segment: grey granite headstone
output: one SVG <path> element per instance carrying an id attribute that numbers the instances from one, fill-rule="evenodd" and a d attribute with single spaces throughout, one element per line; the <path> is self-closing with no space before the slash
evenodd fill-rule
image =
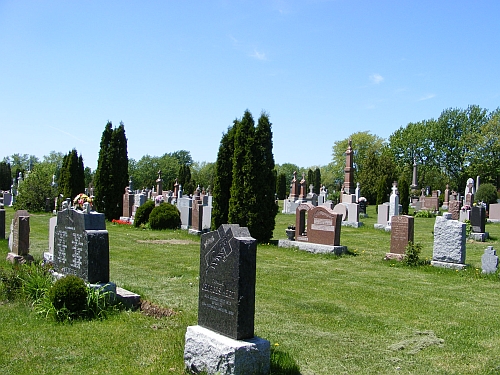
<path id="1" fill-rule="evenodd" d="M 223 224 L 217 230 L 201 235 L 198 324 L 199 325 L 236 340 L 254 338 L 255 285 L 256 277 L 256 240 L 252 238 L 247 228 L 234 224 Z"/>
<path id="2" fill-rule="evenodd" d="M 29 213 L 24 210 L 18 210 L 15 214 L 11 227 L 11 239 L 9 243 L 11 247 L 10 250 L 13 254 L 17 255 L 22 256 L 28 255 L 29 251 L 29 240 L 30 230 Z"/>
<path id="3" fill-rule="evenodd" d="M 58 212 L 57 219 L 57 223 L 54 234 L 54 268 L 56 272 L 64 274 L 73 274 L 90 283 L 105 283 L 109 282 L 109 246 L 108 231 L 106 230 L 104 214 L 93 212 L 88 213 L 70 208 Z"/>
<path id="4" fill-rule="evenodd" d="M 453 268 L 463 268 L 466 256 L 466 248 L 465 246 L 466 236 L 465 232 L 467 224 L 451 219 L 451 213 L 444 213 L 443 216 L 437 216 L 434 227 L 434 236 L 433 259 L 431 264 L 438 266 Z"/>
<path id="5" fill-rule="evenodd" d="M 498 203 L 494 204 L 490 204 L 489 207 L 489 219 L 492 220 L 500 221 L 500 204 Z"/>
<path id="6" fill-rule="evenodd" d="M 485 250 L 483 255 L 482 256 L 481 261 L 482 259 L 482 272 L 485 273 L 495 273 L 497 269 L 498 265 L 498 257 L 496 254 L 496 250 L 494 250 L 493 246 L 488 246 Z"/>

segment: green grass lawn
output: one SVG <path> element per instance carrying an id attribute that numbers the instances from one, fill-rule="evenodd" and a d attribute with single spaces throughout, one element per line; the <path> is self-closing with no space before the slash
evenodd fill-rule
<path id="1" fill-rule="evenodd" d="M 348 247 L 351 256 L 316 255 L 268 244 L 258 245 L 255 325 L 256 335 L 269 340 L 277 352 L 288 354 L 304 374 L 500 374 L 500 335 L 497 330 L 500 325 L 500 282 L 499 275 L 481 276 L 481 257 L 487 245 L 499 246 L 500 224 L 487 224 L 491 239 L 486 243 L 467 242 L 467 263 L 471 266 L 463 272 L 426 266 L 411 268 L 382 260 L 390 245 L 390 234 L 372 228 L 376 220 L 374 207 L 368 207 L 369 218 L 363 219 L 365 226 L 359 229 L 342 227 L 341 244 Z M 0 302 L 0 374 L 184 374 L 183 350 L 186 327 L 197 323 L 199 238 L 184 231 L 150 231 L 107 223 L 110 241 L 110 278 L 120 286 L 138 293 L 145 299 L 176 311 L 175 316 L 159 319 L 146 316 L 139 312 L 123 312 L 102 321 L 86 321 L 62 324 L 39 318 L 23 302 Z M 39 260 L 48 247 L 48 222 L 51 215 L 31 214 L 31 254 Z M 432 258 L 434 218 L 415 218 L 415 242 L 422 244 L 421 258 Z M 285 227 L 295 222 L 295 216 L 278 214 L 274 239 L 286 238 Z M 0 251 L 6 256 L 8 249 L 7 240 L 0 240 Z M 14 210 L 7 208 L 7 223 L 13 217 Z"/>

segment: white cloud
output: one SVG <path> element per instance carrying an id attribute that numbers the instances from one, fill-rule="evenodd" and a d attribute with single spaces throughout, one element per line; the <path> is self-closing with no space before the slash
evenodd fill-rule
<path id="1" fill-rule="evenodd" d="M 375 84 L 379 84 L 384 81 L 384 77 L 379 74 L 372 74 L 369 78 L 372 83 Z"/>
<path id="2" fill-rule="evenodd" d="M 426 95 L 422 97 L 419 99 L 418 100 L 418 101 L 422 101 L 434 98 L 437 95 L 433 94 L 430 94 Z"/>
<path id="3" fill-rule="evenodd" d="M 256 50 L 254 50 L 254 53 L 250 55 L 250 56 L 255 58 L 259 60 L 267 60 L 265 53 L 262 53 Z"/>

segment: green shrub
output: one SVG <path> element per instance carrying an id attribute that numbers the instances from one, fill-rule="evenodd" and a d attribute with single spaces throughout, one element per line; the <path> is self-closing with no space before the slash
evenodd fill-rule
<path id="1" fill-rule="evenodd" d="M 432 211 L 424 209 L 422 209 L 415 213 L 415 217 L 420 218 L 431 218 L 435 216 L 435 215 Z"/>
<path id="2" fill-rule="evenodd" d="M 483 183 L 485 184 L 480 184 L 480 185 L 475 194 L 474 199 L 477 202 L 483 202 L 489 205 L 489 204 L 493 203 L 497 203 L 497 190 L 495 186 L 490 183 Z"/>
<path id="3" fill-rule="evenodd" d="M 135 215 L 134 222 L 134 227 L 138 227 L 142 224 L 146 224 L 149 220 L 150 215 L 152 211 L 155 207 L 155 205 L 154 201 L 150 200 L 144 203 L 144 204 L 137 208 Z"/>
<path id="4" fill-rule="evenodd" d="M 173 205 L 169 203 L 164 202 L 154 208 L 151 212 L 149 219 L 149 223 L 152 229 L 156 230 L 171 229 L 175 229 L 180 227 L 181 223 L 180 214 L 177 208 Z"/>
<path id="5" fill-rule="evenodd" d="M 472 226 L 470 220 L 465 220 L 464 222 L 466 225 L 466 237 L 469 237 L 472 232 Z"/>
<path id="6" fill-rule="evenodd" d="M 20 270 L 21 265 L 16 264 L 10 269 L 0 269 L 0 299 L 14 300 L 21 292 L 22 284 L 22 280 L 19 276 Z"/>
<path id="7" fill-rule="evenodd" d="M 35 303 L 41 300 L 48 292 L 52 286 L 52 276 L 49 271 L 49 267 L 45 266 L 40 263 L 31 263 L 23 266 L 23 271 L 20 275 L 20 279 L 22 280 L 22 292 L 25 298 Z"/>
<path id="8" fill-rule="evenodd" d="M 405 255 L 403 259 L 403 264 L 407 265 L 408 266 L 418 266 L 420 263 L 419 257 L 422 249 L 422 247 L 420 244 L 416 244 L 410 241 L 406 247 L 405 251 Z"/>
<path id="9" fill-rule="evenodd" d="M 50 290 L 49 295 L 50 300 L 57 313 L 57 320 L 68 320 L 82 316 L 86 308 L 87 302 L 87 287 L 83 279 L 73 275 L 68 275 L 56 281 Z"/>

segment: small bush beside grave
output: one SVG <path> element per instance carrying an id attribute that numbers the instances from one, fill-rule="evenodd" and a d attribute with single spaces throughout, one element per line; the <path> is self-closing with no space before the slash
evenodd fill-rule
<path id="1" fill-rule="evenodd" d="M 150 215 L 152 211 L 155 207 L 155 205 L 154 201 L 150 200 L 148 200 L 142 205 L 137 208 L 135 215 L 134 222 L 134 226 L 139 228 L 141 224 L 146 224 L 149 220 Z"/>
<path id="2" fill-rule="evenodd" d="M 151 212 L 149 218 L 149 222 L 151 229 L 159 230 L 168 229 L 176 229 L 180 227 L 181 223 L 180 214 L 178 210 L 174 205 L 164 202 L 154 208 Z"/>

